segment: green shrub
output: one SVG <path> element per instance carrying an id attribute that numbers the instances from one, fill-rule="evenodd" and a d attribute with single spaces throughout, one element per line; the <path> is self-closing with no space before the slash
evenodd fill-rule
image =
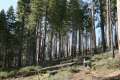
<path id="1" fill-rule="evenodd" d="M 0 78 L 6 78 L 10 75 L 9 74 L 8 72 L 0 72 Z"/>
<path id="2" fill-rule="evenodd" d="M 28 74 L 29 72 L 36 71 L 40 71 L 38 70 L 42 68 L 38 66 L 28 66 L 30 67 L 25 67 L 20 69 L 18 72 L 18 74 Z"/>
<path id="3" fill-rule="evenodd" d="M 14 77 L 15 76 L 17 71 L 10 71 L 9 73 L 9 77 Z"/>
<path id="4" fill-rule="evenodd" d="M 39 66 L 28 66 L 30 67 L 25 67 L 18 70 L 16 68 L 15 70 L 11 69 L 1 69 L 0 72 L 0 79 L 3 78 L 13 77 L 17 75 L 26 75 L 31 74 L 31 71 L 38 72 L 36 71 L 40 71 L 38 70 L 42 68 Z"/>

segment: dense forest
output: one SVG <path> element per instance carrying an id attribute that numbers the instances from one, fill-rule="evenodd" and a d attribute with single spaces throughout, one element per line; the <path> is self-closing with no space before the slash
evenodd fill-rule
<path id="1" fill-rule="evenodd" d="M 114 51 L 119 49 L 119 54 L 120 52 L 120 1 L 118 0 L 64 0 L 18 0 L 17 10 L 15 11 L 13 7 L 11 6 L 6 12 L 3 10 L 0 11 L 0 67 L 3 68 L 18 68 L 27 66 L 38 65 L 43 67 L 52 65 L 59 64 L 63 61 L 77 58 L 79 63 L 80 62 L 81 62 L 84 57 L 87 56 L 92 56 L 98 54 L 100 54 L 104 52 L 111 51 L 112 53 L 113 58 L 114 58 L 116 54 Z M 100 32 L 97 32 L 99 28 Z M 98 37 L 96 36 L 101 35 Z"/>

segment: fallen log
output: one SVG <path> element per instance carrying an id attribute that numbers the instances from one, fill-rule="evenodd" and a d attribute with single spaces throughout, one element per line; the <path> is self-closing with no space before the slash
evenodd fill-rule
<path id="1" fill-rule="evenodd" d="M 72 62 L 70 63 L 60 64 L 58 65 L 47 67 L 41 69 L 37 71 L 30 71 L 30 72 L 26 74 L 27 73 L 17 73 L 14 77 L 16 78 L 29 76 L 34 75 L 36 75 L 40 73 L 46 73 L 48 70 L 50 74 L 52 74 L 57 73 L 58 69 L 62 68 L 63 67 L 71 66 L 77 63 L 78 62 Z"/>

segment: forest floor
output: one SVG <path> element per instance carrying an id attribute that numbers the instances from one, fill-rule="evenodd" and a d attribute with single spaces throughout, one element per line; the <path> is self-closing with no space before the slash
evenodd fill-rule
<path id="1" fill-rule="evenodd" d="M 109 51 L 108 53 L 100 54 L 93 56 L 91 60 L 92 68 L 86 68 L 82 66 L 78 65 L 75 65 L 67 67 L 63 67 L 58 70 L 55 74 L 50 74 L 50 72 L 49 71 L 43 74 L 39 73 L 36 75 L 29 76 L 27 77 L 14 78 L 8 79 L 4 79 L 7 80 L 120 80 L 120 60 L 116 58 L 114 59 L 113 60 L 112 55 Z M 110 77 L 115 77 L 118 79 L 114 79 Z"/>

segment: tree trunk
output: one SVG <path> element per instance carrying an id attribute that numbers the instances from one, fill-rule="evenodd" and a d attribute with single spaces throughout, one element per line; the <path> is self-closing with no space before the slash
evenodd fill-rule
<path id="1" fill-rule="evenodd" d="M 96 36 L 95 27 L 94 14 L 94 2 L 92 0 L 92 37 L 93 41 L 92 39 L 93 45 L 92 50 L 93 48 L 94 53 L 96 53 Z"/>
<path id="2" fill-rule="evenodd" d="M 107 46 L 109 50 L 110 48 L 111 43 L 110 34 L 110 0 L 108 0 L 106 1 L 107 9 L 107 25 L 106 36 Z"/>
<path id="3" fill-rule="evenodd" d="M 52 47 L 53 43 L 52 45 L 53 36 L 53 32 L 51 31 L 50 43 L 48 53 L 50 62 L 51 60 L 52 62 Z"/>
<path id="4" fill-rule="evenodd" d="M 115 36 L 114 34 L 115 40 L 115 48 L 118 49 L 118 33 L 117 35 L 118 31 L 117 32 L 118 29 L 117 22 L 116 20 L 115 27 Z"/>
<path id="5" fill-rule="evenodd" d="M 59 46 L 57 51 L 58 51 L 57 55 L 58 53 L 58 61 L 60 58 L 61 54 L 60 50 L 61 52 L 61 38 L 59 33 L 58 36 L 58 40 Z"/>
<path id="6" fill-rule="evenodd" d="M 72 57 L 76 57 L 76 52 L 77 40 L 77 32 L 74 28 L 73 30 L 72 35 Z M 74 25 L 73 27 L 75 27 Z"/>
<path id="7" fill-rule="evenodd" d="M 111 15 L 112 17 L 111 12 L 111 1 L 109 1 L 109 23 L 110 27 L 109 25 L 110 31 L 110 42 L 112 43 L 110 43 L 112 54 L 113 52 L 113 59 L 115 57 L 114 50 L 114 46 L 113 42 L 114 44 L 113 39 L 113 29 L 112 24 L 112 20 Z"/>
<path id="8" fill-rule="evenodd" d="M 44 32 L 45 30 L 44 34 L 44 38 L 43 43 L 44 41 L 43 45 L 43 49 L 42 51 L 43 57 L 42 55 L 43 60 L 42 60 L 43 62 L 45 57 L 46 53 L 45 55 L 46 45 L 46 34 L 48 23 L 47 24 L 48 18 L 48 5 L 46 5 L 45 8 L 45 23 Z M 47 3 L 45 4 L 48 4 L 48 0 Z"/>
<path id="9" fill-rule="evenodd" d="M 119 55 L 120 53 L 120 0 L 117 0 L 117 10 L 118 22 L 118 41 L 119 51 Z"/>
<path id="10" fill-rule="evenodd" d="M 54 39 L 54 45 L 53 43 L 54 47 L 54 56 L 56 60 L 59 56 L 58 53 L 59 55 L 58 50 L 58 43 L 57 38 L 58 38 L 57 34 L 55 34 Z"/>
<path id="11" fill-rule="evenodd" d="M 40 55 L 41 51 L 41 20 L 39 20 L 38 24 L 37 22 L 36 33 L 36 39 L 37 37 L 36 41 L 37 39 L 36 44 L 36 64 L 39 65 L 39 62 L 41 58 L 41 53 Z"/>
<path id="12" fill-rule="evenodd" d="M 66 35 L 65 40 L 65 48 L 66 46 L 65 54 L 66 52 L 65 57 L 68 57 L 69 52 L 68 51 L 68 38 L 69 40 L 68 35 Z"/>
<path id="13" fill-rule="evenodd" d="M 78 56 L 79 56 L 83 55 L 81 53 L 81 46 L 82 48 L 81 43 L 81 30 L 79 28 L 79 47 Z"/>
<path id="14" fill-rule="evenodd" d="M 23 15 L 22 20 L 22 28 L 20 36 L 21 34 L 21 41 L 20 39 L 21 42 L 19 51 L 18 56 L 18 67 L 21 67 L 22 65 L 22 57 L 23 45 L 24 41 L 23 43 L 24 39 L 24 31 L 25 21 L 25 17 Z"/>
<path id="15" fill-rule="evenodd" d="M 104 53 L 106 50 L 106 46 L 105 35 L 104 24 L 105 20 L 104 22 L 103 9 L 103 5 L 101 4 L 103 4 L 102 0 L 100 0 L 100 16 L 101 20 L 100 25 L 101 31 L 102 43 L 102 49 Z"/>

